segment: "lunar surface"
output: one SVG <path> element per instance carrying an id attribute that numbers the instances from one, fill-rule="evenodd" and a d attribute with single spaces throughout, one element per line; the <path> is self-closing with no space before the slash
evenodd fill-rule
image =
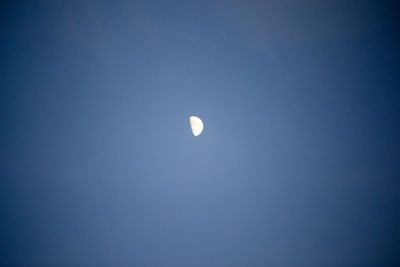
<path id="1" fill-rule="evenodd" d="M 201 119 L 195 116 L 190 116 L 190 123 L 193 135 L 196 136 L 200 135 L 202 132 L 204 127 L 203 123 Z"/>

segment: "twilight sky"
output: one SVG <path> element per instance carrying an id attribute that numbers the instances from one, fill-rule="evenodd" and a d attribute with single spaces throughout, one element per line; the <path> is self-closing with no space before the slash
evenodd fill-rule
<path id="1" fill-rule="evenodd" d="M 400 6 L 394 1 L 48 1 L 1 1 L 0 13 L 0 265 L 25 266 L 99 266 L 384 266 L 400 264 Z M 204 131 L 198 138 L 192 135 L 189 123 L 191 114 L 200 117 L 204 123 Z"/>

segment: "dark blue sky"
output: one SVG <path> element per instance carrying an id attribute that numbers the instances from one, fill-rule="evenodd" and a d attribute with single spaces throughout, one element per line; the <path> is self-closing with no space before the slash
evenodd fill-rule
<path id="1" fill-rule="evenodd" d="M 1 2 L 0 14 L 0 264 L 44 266 L 96 265 L 115 266 L 336 266 L 382 266 L 400 263 L 400 69 L 399 6 L 393 1 L 161 1 L 126 2 L 108 1 L 24 1 Z M 205 124 L 204 132 L 197 138 L 190 133 L 189 115 L 200 116 Z"/>

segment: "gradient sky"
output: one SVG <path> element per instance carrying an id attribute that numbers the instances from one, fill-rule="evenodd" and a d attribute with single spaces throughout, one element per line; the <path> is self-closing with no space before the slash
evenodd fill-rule
<path id="1" fill-rule="evenodd" d="M 399 6 L 393 1 L 82 1 L 1 1 L 0 11 L 0 264 L 17 266 L 53 264 L 57 266 L 90 265 L 121 266 L 380 266 L 400 264 L 400 36 Z M 201 117 L 206 127 L 200 136 L 193 137 L 188 120 L 192 114 Z"/>

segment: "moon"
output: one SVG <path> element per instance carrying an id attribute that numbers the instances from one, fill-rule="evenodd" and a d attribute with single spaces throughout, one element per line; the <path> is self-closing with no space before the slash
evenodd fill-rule
<path id="1" fill-rule="evenodd" d="M 194 136 L 197 136 L 201 134 L 203 130 L 204 126 L 202 120 L 199 118 L 195 116 L 190 116 L 190 123 L 192 132 Z"/>

